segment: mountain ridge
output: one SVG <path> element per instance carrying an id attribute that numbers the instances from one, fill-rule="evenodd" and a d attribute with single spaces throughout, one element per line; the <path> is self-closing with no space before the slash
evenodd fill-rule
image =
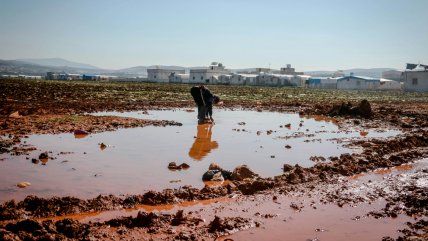
<path id="1" fill-rule="evenodd" d="M 34 64 L 42 66 L 57 67 L 65 67 L 93 69 L 100 69 L 100 68 L 89 64 L 70 61 L 62 58 L 25 58 L 23 59 L 14 59 L 17 61 Z"/>

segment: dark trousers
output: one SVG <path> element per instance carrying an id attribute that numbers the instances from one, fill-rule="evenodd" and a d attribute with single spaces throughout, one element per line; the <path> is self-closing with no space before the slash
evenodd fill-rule
<path id="1" fill-rule="evenodd" d="M 202 121 L 205 120 L 206 116 L 206 107 L 202 105 L 198 105 L 198 120 Z"/>

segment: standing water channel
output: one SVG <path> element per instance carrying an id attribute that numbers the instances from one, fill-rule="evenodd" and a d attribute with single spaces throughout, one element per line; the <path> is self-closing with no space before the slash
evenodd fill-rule
<path id="1" fill-rule="evenodd" d="M 315 117 L 301 117 L 297 114 L 235 110 L 214 110 L 215 124 L 197 125 L 196 111 L 185 109 L 149 111 L 145 114 L 141 112 L 102 112 L 93 115 L 108 115 L 160 120 L 173 120 L 184 124 L 179 126 L 133 128 L 88 135 L 83 138 L 77 138 L 72 133 L 53 135 L 32 135 L 25 139 L 27 143 L 38 148 L 27 156 L 11 156 L 5 153 L 0 156 L 3 160 L 0 164 L 0 202 L 12 199 L 20 200 L 31 194 L 43 197 L 72 195 L 81 198 L 91 198 L 101 194 L 134 194 L 143 193 L 149 190 L 159 190 L 189 185 L 200 188 L 204 185 L 201 178 L 212 162 L 218 163 L 223 169 L 232 170 L 237 166 L 245 164 L 262 177 L 270 177 L 281 174 L 283 164 L 298 164 L 305 167 L 315 165 L 310 156 L 322 156 L 326 158 L 356 151 L 343 146 L 343 140 L 371 138 L 386 138 L 400 134 L 398 130 L 367 130 L 353 129 L 341 130 L 334 119 Z M 31 159 L 48 150 L 54 159 L 44 163 L 32 163 Z M 191 165 L 189 169 L 172 171 L 168 169 L 169 162 L 184 163 Z M 15 184 L 23 181 L 30 182 L 31 186 L 20 190 Z M 100 143 L 104 143 L 106 147 L 100 149 Z"/>

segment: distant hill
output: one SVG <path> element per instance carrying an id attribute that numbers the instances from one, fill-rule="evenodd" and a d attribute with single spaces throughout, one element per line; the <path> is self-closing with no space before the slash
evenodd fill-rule
<path id="1" fill-rule="evenodd" d="M 21 74 L 24 75 L 35 75 L 42 76 L 46 75 L 46 72 L 63 72 L 67 73 L 88 74 L 105 74 L 110 71 L 99 69 L 77 68 L 73 67 L 61 66 L 63 67 L 51 66 L 39 65 L 23 61 L 11 60 L 0 60 L 0 74 L 7 75 L 17 75 Z"/>
<path id="2" fill-rule="evenodd" d="M 29 58 L 27 59 L 19 59 L 15 60 L 18 61 L 33 64 L 42 66 L 61 67 L 79 68 L 82 69 L 101 69 L 97 67 L 92 65 L 81 63 L 74 62 L 70 61 L 60 58 L 53 58 L 33 59 Z"/>

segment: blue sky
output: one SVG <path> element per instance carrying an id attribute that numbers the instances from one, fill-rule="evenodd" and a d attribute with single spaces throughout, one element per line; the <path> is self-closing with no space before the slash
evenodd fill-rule
<path id="1" fill-rule="evenodd" d="M 223 62 L 228 68 L 267 67 L 278 68 L 290 63 L 298 70 L 332 70 L 359 67 L 384 67 L 403 68 L 406 62 L 419 62 L 428 64 L 428 0 L 317 0 L 289 1 L 217 0 L 213 1 L 195 0 L 122 0 L 75 0 L 71 1 L 49 0 L 0 0 L 0 59 L 61 57 L 73 61 L 86 63 L 105 68 L 115 69 L 143 65 L 156 65 L 204 66 L 213 61 Z"/>

